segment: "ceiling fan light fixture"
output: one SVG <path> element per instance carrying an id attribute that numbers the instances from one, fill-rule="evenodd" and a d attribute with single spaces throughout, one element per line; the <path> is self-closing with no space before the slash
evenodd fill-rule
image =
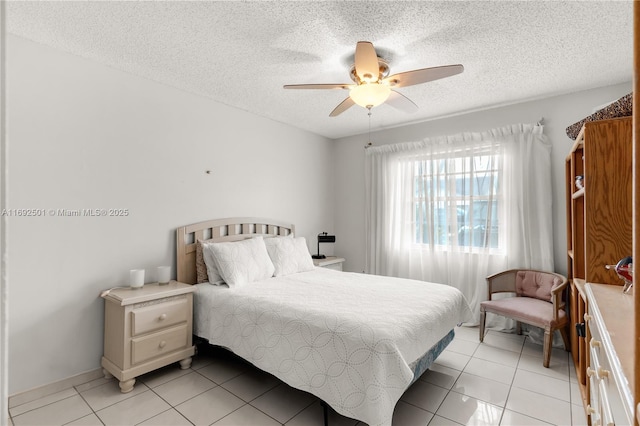
<path id="1" fill-rule="evenodd" d="M 351 89 L 349 95 L 356 104 L 365 108 L 369 108 L 377 106 L 385 102 L 388 98 L 391 92 L 391 90 L 389 86 L 385 84 L 375 83 L 368 84 L 361 84 Z"/>
<path id="2" fill-rule="evenodd" d="M 389 76 L 389 64 L 379 56 L 371 42 L 359 41 L 356 46 L 353 65 L 351 66 L 349 74 L 354 84 L 307 84 L 285 85 L 284 89 L 350 89 L 349 96 L 330 112 L 329 117 L 335 117 L 341 114 L 356 104 L 370 110 L 372 108 L 386 102 L 391 106 L 405 112 L 414 112 L 419 108 L 414 102 L 399 92 L 392 89 L 426 83 L 462 73 L 465 68 L 460 64 L 425 68 L 402 72 Z"/>

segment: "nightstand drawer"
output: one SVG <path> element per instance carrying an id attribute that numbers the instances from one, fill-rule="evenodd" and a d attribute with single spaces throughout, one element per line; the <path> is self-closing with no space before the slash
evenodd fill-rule
<path id="1" fill-rule="evenodd" d="M 179 323 L 186 322 L 189 311 L 189 305 L 186 296 L 181 298 L 168 301 L 149 306 L 134 309 L 131 313 L 132 317 L 132 336 L 138 335 L 165 328 Z"/>
<path id="2" fill-rule="evenodd" d="M 175 327 L 168 330 L 143 337 L 131 339 L 131 351 L 132 349 L 131 360 L 132 364 L 137 364 L 158 356 L 166 354 L 178 349 L 187 347 L 188 343 L 188 337 L 187 325 Z"/>

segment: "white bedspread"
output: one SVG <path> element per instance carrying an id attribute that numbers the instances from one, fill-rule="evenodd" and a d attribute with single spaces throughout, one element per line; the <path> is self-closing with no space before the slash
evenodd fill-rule
<path id="1" fill-rule="evenodd" d="M 223 346 L 294 387 L 314 394 L 342 414 L 373 425 L 390 425 L 395 405 L 412 380 L 414 374 L 408 365 L 424 354 L 456 325 L 471 318 L 471 311 L 461 292 L 450 286 L 403 279 L 342 272 L 321 268 L 315 270 L 256 282 L 244 287 L 232 289 L 200 283 L 195 296 L 194 334 L 208 339 L 211 344 Z"/>

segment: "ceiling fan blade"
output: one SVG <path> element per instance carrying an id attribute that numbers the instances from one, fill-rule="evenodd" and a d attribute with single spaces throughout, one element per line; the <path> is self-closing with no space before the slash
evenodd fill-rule
<path id="1" fill-rule="evenodd" d="M 419 69 L 392 75 L 383 80 L 393 87 L 404 87 L 428 82 L 452 76 L 464 72 L 464 67 L 460 63 L 455 65 L 452 65 Z"/>
<path id="2" fill-rule="evenodd" d="M 404 95 L 399 92 L 392 90 L 389 97 L 386 102 L 388 104 L 393 107 L 397 109 L 405 112 L 412 113 L 418 110 L 418 106 L 412 101 Z"/>
<path id="3" fill-rule="evenodd" d="M 293 85 L 284 85 L 283 88 L 288 89 L 349 89 L 354 85 L 350 84 L 295 84 Z"/>
<path id="4" fill-rule="evenodd" d="M 355 54 L 355 71 L 361 81 L 374 82 L 378 80 L 379 74 L 379 64 L 377 55 L 374 47 L 372 43 L 364 41 L 361 41 L 357 43 Z"/>
<path id="5" fill-rule="evenodd" d="M 356 104 L 355 103 L 351 98 L 352 97 L 348 97 L 338 105 L 328 116 L 333 117 L 337 116 L 345 111 L 352 106 Z"/>

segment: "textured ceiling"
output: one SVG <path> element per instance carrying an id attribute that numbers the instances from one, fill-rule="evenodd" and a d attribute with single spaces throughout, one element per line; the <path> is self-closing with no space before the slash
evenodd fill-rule
<path id="1" fill-rule="evenodd" d="M 461 63 L 466 68 L 463 74 L 429 83 L 397 89 L 420 106 L 418 111 L 409 115 L 384 105 L 372 109 L 371 130 L 395 126 L 632 80 L 632 1 L 557 1 L 335 2 L 218 2 L 100 1 L 96 2 L 10 1 L 6 3 L 8 32 L 144 77 L 208 97 L 231 106 L 333 138 L 368 132 L 369 120 L 366 109 L 356 106 L 332 119 L 328 113 L 349 94 L 344 90 L 283 90 L 283 84 L 312 83 L 351 83 L 348 74 L 357 40 L 372 41 L 381 56 L 389 62 L 392 74 L 413 69 Z"/>

